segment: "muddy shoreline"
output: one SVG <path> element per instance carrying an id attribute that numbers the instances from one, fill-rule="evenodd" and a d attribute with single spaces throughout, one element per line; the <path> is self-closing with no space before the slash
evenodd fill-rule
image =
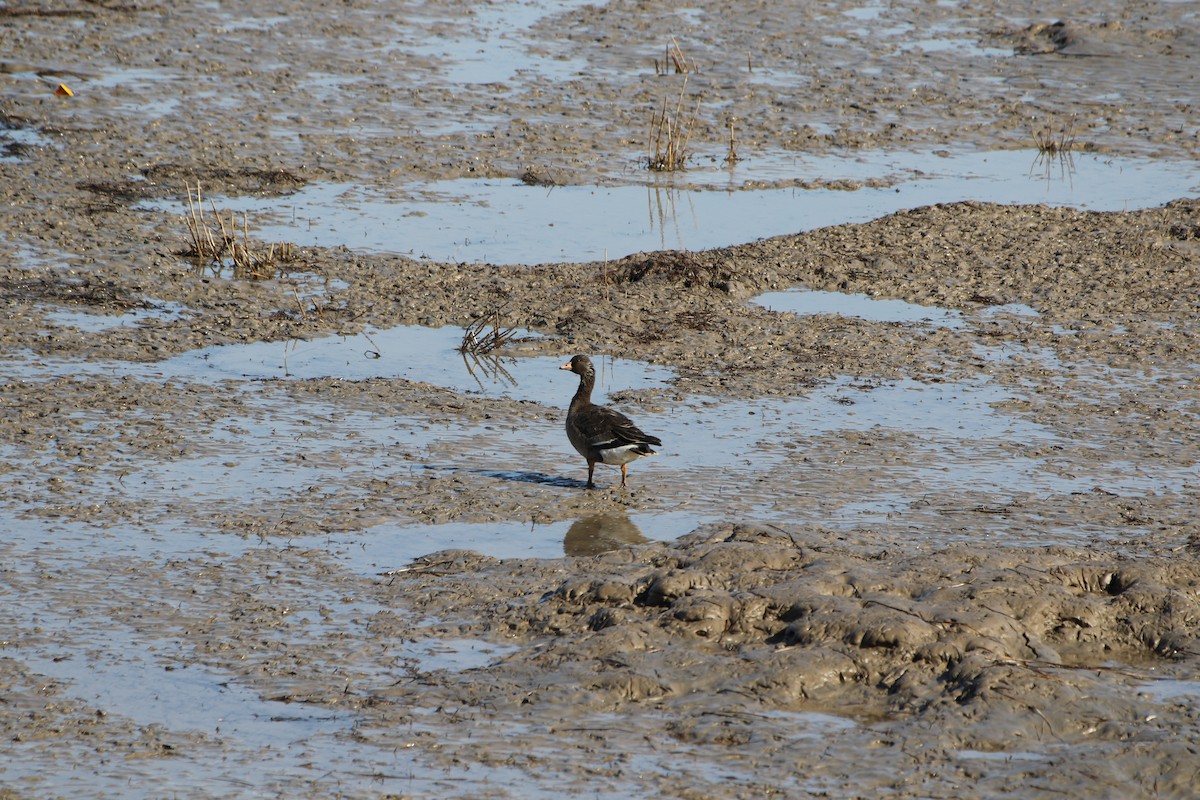
<path id="1" fill-rule="evenodd" d="M 1035 123 L 1070 132 L 1079 151 L 1195 160 L 1200 142 L 1190 106 L 1200 25 L 1188 4 L 1068 4 L 1054 20 L 1023 4 L 853 6 L 728 12 L 626 3 L 524 9 L 517 31 L 497 25 L 497 8 L 438 1 L 390 15 L 371 3 L 341 7 L 249 2 L 219 7 L 51 2 L 0 8 L 0 217 L 2 568 L 0 627 L 0 797 L 123 796 L 497 797 L 864 797 L 1189 797 L 1200 780 L 1200 528 L 1197 523 L 1200 198 L 1115 213 L 969 202 L 922 206 L 880 218 L 710 250 L 636 253 L 603 262 L 501 266 L 355 251 L 339 240 L 296 249 L 270 280 L 246 280 L 189 263 L 185 222 L 153 206 L 200 182 L 210 197 L 279 197 L 320 181 L 353 181 L 402 197 L 412 183 L 478 175 L 575 185 L 644 184 L 645 111 L 682 92 L 697 105 L 694 158 L 720 160 L 732 117 L 742 153 L 1028 147 Z M 457 329 L 494 314 L 532 336 L 500 351 L 503 365 L 582 352 L 670 369 L 669 382 L 628 390 L 618 366 L 608 402 L 675 435 L 660 459 L 636 462 L 630 491 L 581 489 L 585 472 L 560 431 L 571 380 L 540 393 L 463 391 L 393 375 L 264 378 L 204 370 L 203 347 L 299 342 L 414 325 Z M 752 302 L 762 293 L 796 287 L 890 298 L 958 314 L 953 326 L 786 314 Z M 686 78 L 654 68 L 672 35 L 698 67 Z M 928 406 L 929 427 L 896 424 L 881 396 Z M 437 545 L 446 524 L 482 531 L 477 550 Z M 386 546 L 407 534 L 430 536 L 428 550 Z M 801 176 L 746 185 L 825 185 Z"/>

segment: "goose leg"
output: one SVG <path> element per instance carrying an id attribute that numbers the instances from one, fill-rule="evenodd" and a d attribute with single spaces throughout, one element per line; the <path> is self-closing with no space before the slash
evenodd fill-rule
<path id="1" fill-rule="evenodd" d="M 621 488 L 626 488 L 627 468 L 627 464 L 622 464 L 620 468 L 622 477 L 621 484 L 620 483 Z"/>
<path id="2" fill-rule="evenodd" d="M 595 488 L 594 486 L 593 477 L 595 462 L 588 460 L 588 477 L 587 484 L 586 488 L 591 489 Z"/>

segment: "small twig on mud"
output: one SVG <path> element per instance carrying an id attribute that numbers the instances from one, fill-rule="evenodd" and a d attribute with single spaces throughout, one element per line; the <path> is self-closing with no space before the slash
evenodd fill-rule
<path id="1" fill-rule="evenodd" d="M 1049 121 L 1042 126 L 1035 128 L 1032 135 L 1039 153 L 1045 156 L 1054 157 L 1069 153 L 1073 150 L 1075 141 L 1075 118 L 1073 115 L 1069 124 L 1057 132 Z"/>
<path id="2" fill-rule="evenodd" d="M 672 36 L 668 52 L 676 74 L 685 74 L 696 71 L 694 61 L 689 65 L 689 61 L 678 44 L 674 36 Z"/>
<path id="3" fill-rule="evenodd" d="M 485 377 L 492 381 L 500 381 L 516 387 L 517 382 L 505 367 L 501 359 L 495 352 L 515 336 L 518 328 L 502 325 L 501 320 L 506 309 L 496 307 L 481 316 L 465 328 L 463 338 L 458 350 L 469 373 L 483 389 L 483 382 L 476 373 L 476 368 Z"/>

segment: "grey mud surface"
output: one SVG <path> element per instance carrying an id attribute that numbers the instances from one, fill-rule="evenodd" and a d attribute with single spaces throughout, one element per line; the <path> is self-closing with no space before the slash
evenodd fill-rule
<path id="1" fill-rule="evenodd" d="M 458 38 L 487 36 L 488 13 L 462 3 L 29 3 L 0 5 L 0 407 L 0 510 L 0 796 L 345 797 L 1188 797 L 1200 783 L 1200 569 L 1198 555 L 1200 200 L 1117 213 L 956 203 L 714 251 L 637 254 L 610 262 L 513 267 L 435 263 L 329 246 L 300 250 L 285 277 L 260 282 L 198 274 L 185 258 L 183 220 L 138 203 L 183 197 L 183 182 L 201 181 L 212 194 L 279 196 L 313 181 L 356 181 L 377 189 L 474 174 L 577 184 L 640 182 L 647 112 L 686 89 L 699 105 L 692 147 L 719 160 L 732 116 L 744 151 L 1029 146 L 1031 119 L 1073 120 L 1077 148 L 1106 153 L 1196 159 L 1197 18 L 1190 3 L 1066 3 L 1047 19 L 1037 3 L 746 4 L 572 3 L 512 39 L 543 70 L 499 70 L 494 82 L 454 84 L 444 77 Z M 891 381 L 989 383 L 1009 393 L 994 411 L 1050 434 L 1000 445 L 1063 485 L 995 493 L 949 480 L 927 488 L 895 477 L 945 457 L 897 430 L 830 435 L 801 429 L 762 442 L 737 466 L 661 461 L 635 464 L 633 491 L 585 491 L 559 426 L 566 398 L 490 399 L 399 379 L 256 381 L 155 378 L 155 364 L 206 345 L 315 337 L 406 324 L 463 326 L 499 306 L 511 323 L 542 335 L 522 355 L 614 354 L 676 369 L 670 388 L 615 397 L 632 415 L 688 414 L 703 404 L 798 396 L 845 380 L 845 403 Z M 575 557 L 503 560 L 457 550 L 372 569 L 348 569 L 330 541 L 379 526 L 437 522 L 544 524 L 577 520 Z M 796 319 L 747 303 L 758 292 L 796 286 L 861 293 L 960 310 L 977 321 L 958 328 L 868 322 L 828 315 Z M 199 456 L 226 470 L 254 457 L 269 492 L 235 480 L 197 497 L 171 466 Z M 667 539 L 627 517 L 685 512 L 709 521 L 681 538 L 609 550 L 595 543 Z M 879 524 L 836 525 L 843 504 L 890 493 L 897 512 Z M 700 67 L 689 79 L 654 72 L 672 35 Z M 281 431 L 253 454 L 238 442 L 256 424 Z M 392 442 L 358 438 L 364 420 L 397 427 Z M 473 431 L 410 448 L 409 431 Z M 550 443 L 516 455 L 505 447 L 526 437 Z M 81 325 L 133 312 L 138 325 Z M 1037 314 L 977 314 L 1018 303 Z"/>

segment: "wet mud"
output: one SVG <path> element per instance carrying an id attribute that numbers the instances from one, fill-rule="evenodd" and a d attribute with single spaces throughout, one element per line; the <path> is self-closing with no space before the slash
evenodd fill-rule
<path id="1" fill-rule="evenodd" d="M 1197 522 L 1200 199 L 1116 212 L 958 202 L 713 250 L 621 254 L 603 262 L 496 266 L 356 251 L 337 241 L 296 250 L 267 281 L 238 278 L 190 262 L 185 221 L 154 206 L 199 182 L 209 197 L 280 197 L 309 182 L 356 181 L 402 198 L 409 182 L 496 175 L 532 185 L 642 182 L 647 110 L 681 94 L 697 103 L 696 155 L 720 160 L 733 117 L 741 152 L 1030 146 L 1032 119 L 1071 132 L 1080 150 L 1194 160 L 1200 141 L 1184 87 L 1194 85 L 1198 22 L 1189 4 L 1068 4 L 1047 20 L 1036 4 L 758 7 L 568 4 L 499 34 L 487 8 L 444 1 L 386 13 L 378 4 L 167 6 L 53 2 L 0 8 L 0 308 L 0 520 L 0 755 L 0 797 L 90 796 L 605 797 L 1190 797 L 1200 782 L 1200 529 Z M 586 492 L 586 469 L 561 432 L 572 379 L 550 394 L 463 392 L 397 376 L 251 379 L 177 361 L 213 345 L 301 341 L 409 325 L 465 327 L 486 318 L 528 332 L 490 363 L 589 352 L 671 369 L 665 384 L 623 391 L 619 372 L 607 397 L 651 433 L 670 426 L 662 456 L 634 463 L 627 492 L 610 469 Z M 945 326 L 778 312 L 752 302 L 760 293 L 796 287 L 893 299 L 961 313 L 964 324 Z M 439 523 L 473 525 L 542 540 L 542 557 L 496 558 L 486 548 L 382 552 L 372 540 Z M 906 386 L 966 415 L 922 430 L 868 422 L 875 397 Z M 476 81 L 464 38 L 523 57 Z M 673 35 L 698 66 L 686 79 L 654 67 Z"/>

